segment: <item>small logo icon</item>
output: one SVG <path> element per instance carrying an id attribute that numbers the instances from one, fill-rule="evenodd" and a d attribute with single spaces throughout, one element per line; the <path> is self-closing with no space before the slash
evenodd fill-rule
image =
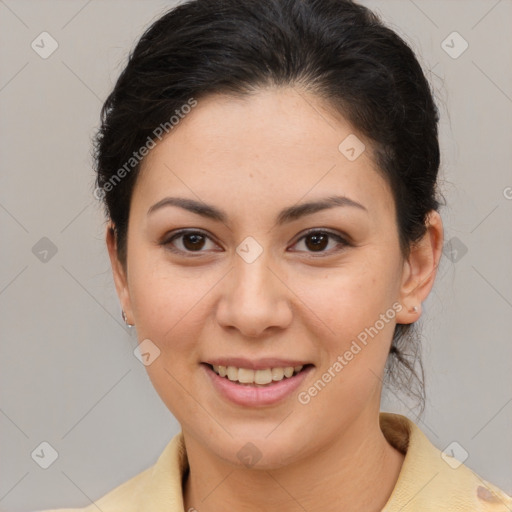
<path id="1" fill-rule="evenodd" d="M 31 46 L 34 51 L 43 59 L 47 59 L 56 51 L 58 47 L 58 43 L 49 33 L 44 31 L 40 34 L 32 41 Z"/>
<path id="2" fill-rule="evenodd" d="M 254 466 L 262 457 L 261 451 L 252 443 L 248 442 L 237 452 L 237 456 L 240 461 L 245 467 L 250 468 Z"/>
<path id="3" fill-rule="evenodd" d="M 263 250 L 262 246 L 252 237 L 250 236 L 246 238 L 237 246 L 236 251 L 239 256 L 247 263 L 252 263 L 262 254 Z"/>
<path id="4" fill-rule="evenodd" d="M 341 153 L 350 161 L 355 161 L 365 150 L 365 144 L 354 134 L 350 134 L 339 144 L 338 148 Z"/>
<path id="5" fill-rule="evenodd" d="M 458 237 L 453 237 L 445 243 L 443 247 L 443 252 L 446 257 L 454 263 L 456 263 L 462 259 L 468 251 L 467 247 Z"/>
<path id="6" fill-rule="evenodd" d="M 444 461 L 453 469 L 457 469 L 458 467 L 462 465 L 469 455 L 467 451 L 457 442 L 453 441 L 442 451 L 441 456 Z"/>
<path id="7" fill-rule="evenodd" d="M 52 259 L 58 251 L 57 247 L 48 237 L 42 237 L 32 248 L 32 252 L 42 263 L 46 263 Z"/>
<path id="8" fill-rule="evenodd" d="M 135 357 L 145 366 L 149 366 L 153 362 L 159 357 L 161 352 L 157 345 L 149 339 L 145 339 L 135 348 L 134 353 Z"/>
<path id="9" fill-rule="evenodd" d="M 49 442 L 43 441 L 32 451 L 31 456 L 34 461 L 43 469 L 46 469 L 52 465 L 58 457 L 58 453 Z"/>
<path id="10" fill-rule="evenodd" d="M 441 43 L 441 48 L 453 59 L 457 59 L 466 51 L 469 46 L 468 42 L 461 36 L 458 32 L 454 31 L 447 36 Z"/>

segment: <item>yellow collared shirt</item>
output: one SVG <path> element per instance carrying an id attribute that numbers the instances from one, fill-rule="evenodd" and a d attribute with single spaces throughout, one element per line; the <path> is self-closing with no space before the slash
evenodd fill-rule
<path id="1" fill-rule="evenodd" d="M 405 456 L 398 480 L 389 499 L 382 512 L 422 512 L 429 511 L 442 512 L 446 511 L 459 512 L 512 512 L 512 498 L 496 487 L 481 478 L 464 465 L 446 458 L 428 439 L 415 423 L 403 416 L 389 413 L 380 413 L 380 426 L 387 440 Z M 169 442 L 155 464 L 119 486 L 86 508 L 49 510 L 40 512 L 124 512 L 185 512 L 182 491 L 182 479 L 189 466 L 181 432 Z"/>

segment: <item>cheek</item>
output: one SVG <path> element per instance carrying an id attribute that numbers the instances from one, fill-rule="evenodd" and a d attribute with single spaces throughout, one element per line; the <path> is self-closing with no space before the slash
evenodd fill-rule
<path id="1" fill-rule="evenodd" d="M 204 316 L 208 314 L 205 307 L 208 302 L 208 293 L 214 288 L 216 281 L 211 273 L 197 269 L 185 271 L 171 268 L 169 263 L 161 260 L 153 260 L 133 257 L 137 263 L 129 270 L 130 276 L 129 289 L 132 307 L 137 327 L 137 333 L 140 340 L 149 338 L 158 346 L 165 356 L 171 350 L 174 354 L 185 353 L 190 357 L 194 356 L 195 342 L 205 321 Z"/>
<path id="2" fill-rule="evenodd" d="M 366 328 L 372 326 L 386 311 L 390 309 L 397 298 L 397 276 L 394 269 L 384 269 L 375 261 L 368 261 L 361 264 L 348 265 L 344 268 L 329 270 L 320 279 L 317 274 L 306 278 L 302 276 L 294 283 L 290 283 L 290 288 L 298 290 L 297 294 L 310 312 L 312 318 L 316 316 L 318 324 L 323 326 L 327 339 L 333 339 L 335 345 L 355 337 Z"/>

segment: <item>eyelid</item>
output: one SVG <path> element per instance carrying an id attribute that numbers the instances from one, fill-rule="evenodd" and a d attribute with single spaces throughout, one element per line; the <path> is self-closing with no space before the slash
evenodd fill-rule
<path id="1" fill-rule="evenodd" d="M 343 246 L 347 247 L 352 245 L 349 237 L 343 233 L 326 228 L 316 227 L 315 228 L 311 228 L 302 233 L 298 235 L 296 239 L 291 245 L 291 247 L 296 245 L 310 234 L 319 233 L 325 234 L 337 240 L 337 242 Z M 335 248 L 328 251 L 291 251 L 294 252 L 298 252 L 305 253 L 311 256 L 316 257 L 324 256 L 339 251 L 340 249 Z"/>
<path id="2" fill-rule="evenodd" d="M 200 234 L 221 248 L 221 246 L 214 237 L 204 230 L 197 228 L 183 228 L 172 232 L 164 236 L 160 244 L 166 247 L 173 252 L 179 254 L 185 254 L 188 256 L 199 256 L 203 253 L 210 252 L 201 250 L 197 251 L 184 251 L 173 246 L 172 242 L 176 239 L 189 234 Z M 293 243 L 288 247 L 293 247 L 309 235 L 316 233 L 326 234 L 337 241 L 337 243 L 345 247 L 352 245 L 348 236 L 343 233 L 327 228 L 316 227 L 306 230 L 298 235 Z M 293 251 L 307 254 L 313 257 L 319 257 L 329 255 L 340 250 L 335 248 L 328 251 Z"/>
<path id="3" fill-rule="evenodd" d="M 183 228 L 164 235 L 159 245 L 165 246 L 167 249 L 175 253 L 181 254 L 185 254 L 188 256 L 198 256 L 203 253 L 207 253 L 209 251 L 184 251 L 173 246 L 172 243 L 175 239 L 179 238 L 182 236 L 193 234 L 198 234 L 203 236 L 218 246 L 221 247 L 214 237 L 206 231 L 198 228 Z M 220 252 L 219 250 L 214 252 Z"/>

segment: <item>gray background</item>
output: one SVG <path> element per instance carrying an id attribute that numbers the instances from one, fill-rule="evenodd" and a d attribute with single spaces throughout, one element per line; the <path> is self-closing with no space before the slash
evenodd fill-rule
<path id="1" fill-rule="evenodd" d="M 1 131 L 0 218 L 1 240 L 0 295 L 1 366 L 0 427 L 1 435 L 0 510 L 22 511 L 69 506 L 84 506 L 153 463 L 179 426 L 157 396 L 142 365 L 132 354 L 137 340 L 123 325 L 104 246 L 104 219 L 98 203 L 92 196 L 93 180 L 90 140 L 99 121 L 99 110 L 124 64 L 126 55 L 144 28 L 174 3 L 162 1 L 54 1 L 0 0 L 0 85 Z M 419 53 L 441 107 L 442 189 L 449 205 L 442 210 L 448 243 L 436 287 L 426 305 L 423 329 L 428 405 L 419 425 L 441 451 L 455 441 L 469 454 L 465 463 L 484 477 L 512 494 L 512 380 L 511 373 L 512 285 L 511 255 L 512 170 L 512 56 L 510 28 L 511 0 L 388 0 L 363 2 L 378 11 Z M 58 452 L 58 459 L 43 470 L 30 455 L 45 440 Z M 450 57 L 441 44 L 455 30 L 470 44 L 458 58 Z M 30 45 L 46 30 L 60 46 L 45 60 Z M 403 398 L 388 391 L 382 407 L 416 418 Z M 445 44 L 453 54 L 462 48 L 460 39 L 450 37 Z M 41 238 L 48 237 L 58 251 L 53 256 L 49 242 Z M 457 455 L 465 454 L 455 444 Z"/>

